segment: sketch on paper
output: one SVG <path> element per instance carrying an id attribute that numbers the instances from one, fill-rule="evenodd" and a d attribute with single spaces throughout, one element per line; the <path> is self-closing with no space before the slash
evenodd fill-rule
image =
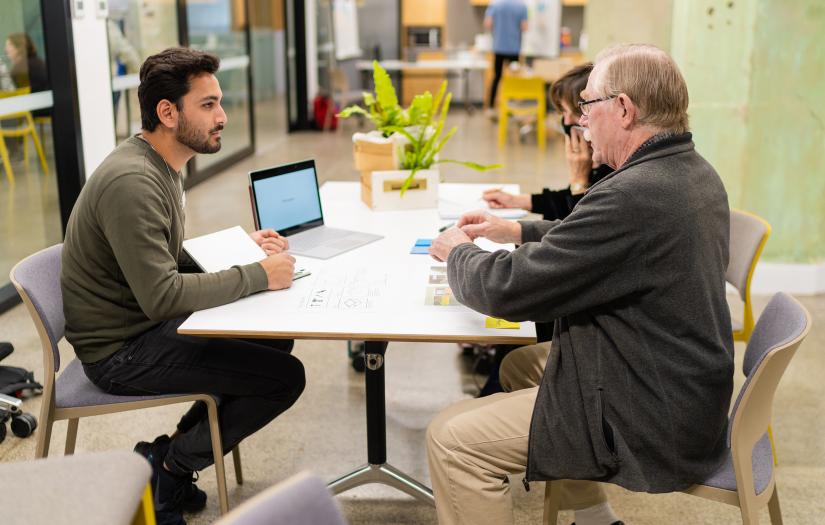
<path id="1" fill-rule="evenodd" d="M 364 268 L 350 268 L 348 269 L 325 271 L 318 275 L 311 289 L 301 300 L 301 308 L 319 311 L 323 310 L 370 311 L 379 307 L 388 287 L 388 274 Z"/>

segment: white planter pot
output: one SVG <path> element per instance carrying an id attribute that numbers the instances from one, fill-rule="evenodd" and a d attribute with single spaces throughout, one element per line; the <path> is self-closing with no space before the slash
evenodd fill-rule
<path id="1" fill-rule="evenodd" d="M 417 171 L 412 183 L 402 197 L 400 190 L 404 182 L 411 172 L 407 170 L 374 171 L 367 176 L 362 177 L 362 198 L 374 211 L 405 210 L 409 209 L 438 208 L 438 185 L 440 176 L 438 170 L 434 169 Z"/>

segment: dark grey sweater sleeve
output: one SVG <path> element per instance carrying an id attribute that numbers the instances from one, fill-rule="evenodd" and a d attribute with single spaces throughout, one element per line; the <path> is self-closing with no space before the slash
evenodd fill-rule
<path id="1" fill-rule="evenodd" d="M 455 297 L 462 303 L 482 313 L 514 321 L 549 322 L 559 317 L 607 303 L 634 291 L 639 284 L 639 275 L 643 270 L 643 258 L 645 251 L 642 219 L 629 213 L 634 207 L 626 202 L 630 197 L 617 189 L 590 192 L 564 221 L 522 223 L 524 244 L 512 252 L 500 251 L 489 253 L 469 243 L 455 247 L 448 259 L 448 279 Z M 635 258 L 641 259 L 637 264 L 628 264 Z M 537 242 L 530 242 L 543 233 Z"/>

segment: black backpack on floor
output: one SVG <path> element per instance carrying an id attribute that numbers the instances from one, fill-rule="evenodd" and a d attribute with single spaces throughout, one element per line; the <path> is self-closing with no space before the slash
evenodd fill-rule
<path id="1" fill-rule="evenodd" d="M 18 367 L 0 365 L 0 393 L 23 399 L 41 394 L 43 389 L 42 385 L 34 380 L 34 373 Z M 10 343 L 0 342 L 0 362 L 12 353 L 14 349 Z"/>

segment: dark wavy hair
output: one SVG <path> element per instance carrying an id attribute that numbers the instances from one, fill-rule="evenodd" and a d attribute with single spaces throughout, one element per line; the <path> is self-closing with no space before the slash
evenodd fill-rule
<path id="1" fill-rule="evenodd" d="M 141 66 L 139 75 L 140 83 L 138 90 L 138 97 L 141 113 L 142 128 L 147 131 L 154 131 L 160 122 L 156 109 L 159 102 L 165 99 L 175 104 L 178 110 L 182 110 L 182 97 L 189 93 L 191 79 L 202 74 L 215 74 L 219 68 L 220 60 L 214 55 L 189 48 L 176 47 L 167 49 L 147 58 Z"/>

